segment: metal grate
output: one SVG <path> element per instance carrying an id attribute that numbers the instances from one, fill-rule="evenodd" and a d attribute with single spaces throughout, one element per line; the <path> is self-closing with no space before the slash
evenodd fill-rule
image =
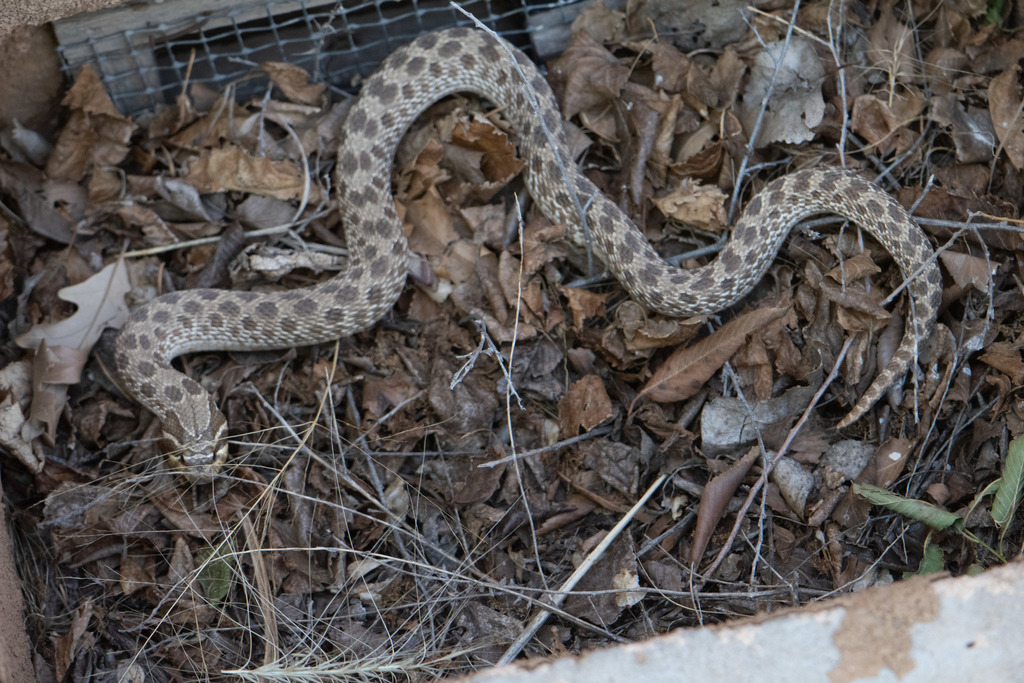
<path id="1" fill-rule="evenodd" d="M 394 48 L 428 30 L 472 23 L 446 0 L 149 0 L 61 20 L 54 24 L 65 72 L 74 75 L 83 64 L 92 64 L 123 114 L 135 115 L 172 101 L 188 83 L 200 83 L 219 90 L 234 81 L 239 98 L 261 94 L 264 85 L 245 78 L 262 61 L 285 61 L 304 67 L 314 79 L 340 89 L 348 88 L 357 76 L 367 76 Z M 569 24 L 584 5 L 577 0 L 467 0 L 461 7 L 534 57 L 543 58 L 563 49 Z"/>

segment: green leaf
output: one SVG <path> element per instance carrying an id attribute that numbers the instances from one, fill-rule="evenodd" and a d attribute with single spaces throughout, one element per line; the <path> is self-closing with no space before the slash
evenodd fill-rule
<path id="1" fill-rule="evenodd" d="M 1004 3 L 1003 0 L 990 0 L 987 6 L 984 23 L 997 26 L 1001 28 L 1003 27 L 1003 20 L 1002 15 Z"/>
<path id="2" fill-rule="evenodd" d="M 1024 484 L 1024 437 L 1018 436 L 1009 445 L 1007 455 L 992 506 L 991 514 L 996 524 L 1004 533 L 1012 521 L 1021 499 L 1022 484 Z"/>
<path id="3" fill-rule="evenodd" d="M 963 527 L 963 520 L 958 516 L 929 503 L 917 500 L 909 499 L 873 485 L 860 483 L 854 483 L 854 491 L 874 505 L 886 508 L 902 515 L 921 522 L 934 529 L 943 530 L 953 528 L 958 532 Z"/>
<path id="4" fill-rule="evenodd" d="M 932 542 L 931 534 L 930 532 L 925 541 L 923 549 L 924 553 L 918 570 L 913 574 L 905 572 L 903 578 L 908 578 L 914 575 L 922 576 L 942 571 L 945 569 L 943 554 L 941 548 Z"/>
<path id="5" fill-rule="evenodd" d="M 204 557 L 200 555 L 201 563 L 198 578 L 201 587 L 208 600 L 212 603 L 219 603 L 227 597 L 231 584 L 233 556 L 226 542 L 208 550 Z"/>

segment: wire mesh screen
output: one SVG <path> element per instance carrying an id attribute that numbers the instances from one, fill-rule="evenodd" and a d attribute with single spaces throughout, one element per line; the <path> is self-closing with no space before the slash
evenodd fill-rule
<path id="1" fill-rule="evenodd" d="M 472 22 L 446 0 L 291 0 L 287 1 L 259 0 L 152 0 L 61 20 L 54 25 L 65 71 L 74 75 L 83 64 L 92 64 L 121 112 L 130 116 L 172 101 L 188 83 L 200 83 L 219 89 L 234 81 L 238 97 L 256 95 L 264 86 L 243 78 L 263 61 L 285 61 L 304 67 L 315 80 L 346 89 L 356 76 L 367 75 L 396 47 L 425 31 Z M 468 0 L 459 6 L 536 58 L 558 50 L 578 9 L 579 0 Z"/>

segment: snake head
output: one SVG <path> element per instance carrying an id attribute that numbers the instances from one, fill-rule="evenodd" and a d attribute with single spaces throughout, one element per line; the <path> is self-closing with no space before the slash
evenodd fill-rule
<path id="1" fill-rule="evenodd" d="M 225 417 L 216 407 L 211 398 L 208 412 L 202 415 L 192 414 L 185 421 L 173 414 L 169 414 L 163 418 L 162 439 L 168 461 L 173 469 L 195 483 L 209 482 L 217 475 L 228 456 L 227 431 L 227 422 Z"/>

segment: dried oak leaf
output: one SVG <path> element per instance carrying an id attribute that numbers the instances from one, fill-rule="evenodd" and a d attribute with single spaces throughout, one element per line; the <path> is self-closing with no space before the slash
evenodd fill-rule
<path id="1" fill-rule="evenodd" d="M 603 44 L 618 43 L 625 39 L 626 35 L 625 18 L 624 12 L 606 7 L 605 3 L 599 2 L 588 5 L 573 22 L 571 28 L 572 35 L 585 33 L 594 40 Z"/>
<path id="2" fill-rule="evenodd" d="M 29 420 L 24 411 L 29 407 L 27 398 L 31 393 L 31 365 L 28 360 L 10 363 L 0 370 L 0 445 L 13 455 L 33 473 L 38 473 L 42 470 L 43 462 L 33 451 L 30 439 L 25 439 L 23 431 Z"/>
<path id="3" fill-rule="evenodd" d="M 61 299 L 77 305 L 78 309 L 70 318 L 54 323 L 38 325 L 16 339 L 16 344 L 25 349 L 36 349 L 45 340 L 50 347 L 63 346 L 79 349 L 88 350 L 94 345 L 105 327 L 119 328 L 126 320 L 129 312 L 124 300 L 131 287 L 123 260 L 118 260 L 81 283 L 61 289 L 58 294 Z"/>
<path id="4" fill-rule="evenodd" d="M 638 583 L 628 578 L 638 573 L 638 564 L 632 539 L 624 534 L 615 539 L 581 580 L 565 602 L 564 609 L 568 613 L 591 622 L 601 624 L 611 624 L 618 618 L 625 606 L 633 604 L 643 597 L 644 591 L 637 588 Z M 584 544 L 596 544 L 606 534 L 602 530 Z"/>
<path id="5" fill-rule="evenodd" d="M 633 403 L 643 395 L 656 402 L 666 402 L 684 400 L 694 395 L 745 342 L 748 336 L 759 331 L 788 312 L 788 307 L 758 309 L 741 315 L 727 323 L 715 333 L 691 346 L 678 349 L 657 369 Z"/>
<path id="6" fill-rule="evenodd" d="M 119 260 L 83 282 L 60 290 L 58 294 L 61 299 L 76 304 L 78 310 L 70 317 L 56 323 L 37 325 L 14 341 L 23 348 L 35 350 L 31 419 L 22 432 L 27 441 L 45 432 L 52 441 L 55 435 L 56 425 L 66 400 L 67 386 L 78 382 L 90 350 L 106 327 L 120 328 L 126 320 L 129 312 L 124 298 L 131 288 L 123 260 Z"/>
<path id="7" fill-rule="evenodd" d="M 488 120 L 475 117 L 471 121 L 457 125 L 452 132 L 451 141 L 452 145 L 481 153 L 479 166 L 485 180 L 490 183 L 496 183 L 501 188 L 520 172 L 525 164 L 517 157 L 515 145 L 509 140 L 508 136 Z"/>
<path id="8" fill-rule="evenodd" d="M 901 140 L 898 134 L 903 128 L 906 122 L 914 119 L 923 110 L 926 100 L 919 90 L 909 88 L 885 101 L 868 94 L 859 96 L 854 102 L 850 122 L 852 129 L 887 154 L 897 148 Z"/>

